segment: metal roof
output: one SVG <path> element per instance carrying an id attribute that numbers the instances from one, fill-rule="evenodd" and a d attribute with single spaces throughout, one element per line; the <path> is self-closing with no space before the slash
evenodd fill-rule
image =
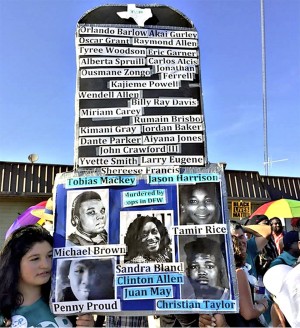
<path id="1" fill-rule="evenodd" d="M 269 201 L 283 198 L 300 200 L 300 178 L 296 177 L 267 176 L 261 175 L 256 171 L 247 171 L 229 170 L 225 169 L 225 175 L 228 198 L 248 199 L 249 200 Z"/>
<path id="2" fill-rule="evenodd" d="M 273 201 L 274 200 L 275 200 L 283 198 L 300 200 L 300 178 L 286 177 L 261 176 L 262 181 L 265 188 L 266 189 L 267 189 L 269 194 Z"/>
<path id="3" fill-rule="evenodd" d="M 51 196 L 55 177 L 57 173 L 68 172 L 73 171 L 73 166 L 69 165 L 60 165 L 32 163 L 4 162 L 0 162 L 0 196 Z M 300 200 L 300 178 L 282 177 L 266 176 L 262 176 L 256 171 L 246 171 L 230 170 L 224 169 L 227 188 L 227 196 L 231 199 L 245 199 L 265 202 L 282 198 L 287 198 Z"/>
<path id="4" fill-rule="evenodd" d="M 254 171 L 241 171 L 229 170 L 225 169 L 225 175 L 227 191 L 228 198 L 249 199 L 256 199 L 267 201 L 272 200 L 268 192 L 264 186 L 262 182 L 261 177 L 258 172 Z"/>
<path id="5" fill-rule="evenodd" d="M 65 172 L 73 170 L 73 166 L 47 164 L 29 163 L 7 162 L 0 162 L 0 196 L 18 196 L 22 195 L 24 196 L 51 195 L 55 177 L 57 173 Z"/>

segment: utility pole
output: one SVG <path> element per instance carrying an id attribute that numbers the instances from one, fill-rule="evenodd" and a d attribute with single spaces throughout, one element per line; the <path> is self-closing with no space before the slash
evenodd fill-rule
<path id="1" fill-rule="evenodd" d="M 266 84 L 267 86 L 266 79 L 266 56 L 265 35 L 265 27 L 264 6 L 264 0 L 260 0 L 261 23 L 261 33 L 262 55 L 262 82 L 263 104 L 263 123 L 264 145 L 264 161 L 265 175 L 267 176 L 269 173 L 269 166 L 268 145 L 268 135 L 267 114 L 267 91 Z"/>

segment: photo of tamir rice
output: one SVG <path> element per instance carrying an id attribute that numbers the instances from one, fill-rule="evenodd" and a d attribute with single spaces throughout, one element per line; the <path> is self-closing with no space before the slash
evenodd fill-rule
<path id="1" fill-rule="evenodd" d="M 108 215 L 108 192 L 107 188 L 102 190 L 88 190 L 77 192 L 79 191 L 69 191 L 67 195 L 67 206 L 68 208 L 67 213 L 66 246 L 73 246 L 77 245 L 81 246 L 90 245 L 102 245 L 108 243 L 108 233 L 107 235 L 108 227 L 107 217 Z"/>
<path id="2" fill-rule="evenodd" d="M 196 224 L 194 225 L 208 224 L 221 223 L 221 207 L 220 188 L 219 183 L 215 183 L 200 183 L 193 185 L 185 185 L 179 186 L 180 219 L 180 224 Z"/>
<path id="3" fill-rule="evenodd" d="M 114 297 L 114 259 L 112 258 L 99 259 L 91 258 L 75 258 L 71 259 L 57 259 L 56 282 L 56 301 L 59 302 L 75 301 L 96 300 L 113 299 Z"/>

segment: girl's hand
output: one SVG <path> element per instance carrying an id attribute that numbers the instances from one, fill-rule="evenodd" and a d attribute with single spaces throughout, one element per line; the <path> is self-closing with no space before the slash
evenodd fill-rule
<path id="1" fill-rule="evenodd" d="M 94 327 L 94 319 L 92 314 L 81 314 L 83 315 L 79 315 L 76 319 L 76 327 Z"/>
<path id="2" fill-rule="evenodd" d="M 214 315 L 208 314 L 200 314 L 199 317 L 199 327 L 228 327 L 227 323 L 223 314 L 212 314 Z"/>
<path id="3" fill-rule="evenodd" d="M 260 304 L 262 304 L 264 308 L 263 307 L 263 312 L 265 312 L 268 308 L 268 300 L 265 298 L 263 298 L 259 301 L 255 303 Z"/>
<path id="4" fill-rule="evenodd" d="M 215 320 L 213 316 L 209 314 L 200 314 L 199 317 L 199 327 L 211 327 L 215 326 Z"/>

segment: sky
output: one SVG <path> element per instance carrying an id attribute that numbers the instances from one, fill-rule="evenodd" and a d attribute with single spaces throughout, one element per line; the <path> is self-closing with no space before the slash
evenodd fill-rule
<path id="1" fill-rule="evenodd" d="M 227 169 L 253 171 L 265 175 L 264 154 L 263 93 L 260 0 L 166 0 L 158 2 L 143 1 L 131 2 L 124 1 L 64 0 L 0 0 L 0 161 L 17 162 L 28 162 L 28 154 L 36 153 L 39 157 L 37 163 L 74 165 L 74 153 L 75 91 L 76 85 L 75 31 L 78 20 L 88 11 L 96 7 L 109 4 L 160 4 L 169 6 L 180 11 L 194 23 L 199 36 L 201 79 L 206 130 L 208 158 L 210 163 L 227 162 Z M 276 176 L 300 177 L 300 21 L 300 0 L 265 0 L 266 81 L 268 154 L 270 162 L 269 175 Z"/>

